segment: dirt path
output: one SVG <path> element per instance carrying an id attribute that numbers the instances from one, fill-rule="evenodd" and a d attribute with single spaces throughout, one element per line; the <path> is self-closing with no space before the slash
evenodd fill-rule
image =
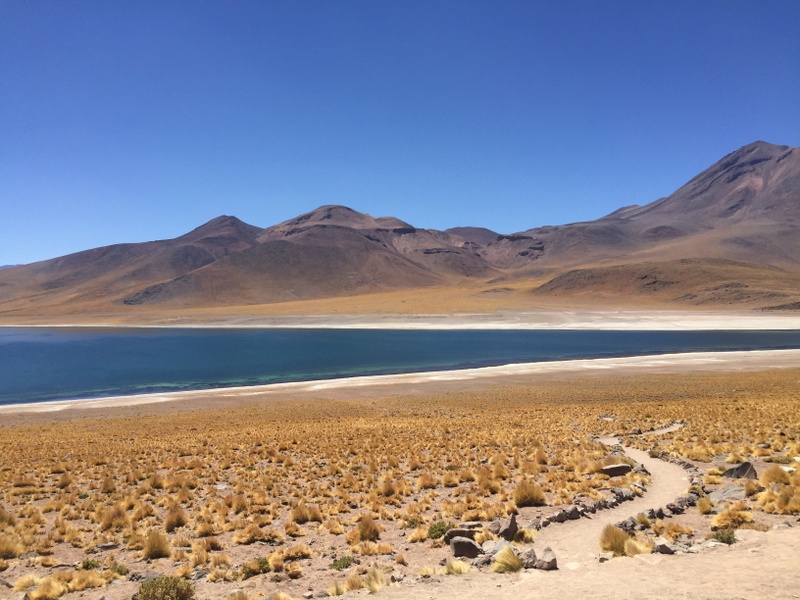
<path id="1" fill-rule="evenodd" d="M 541 549 L 549 545 L 557 555 L 560 569 L 575 570 L 597 561 L 600 536 L 604 527 L 609 524 L 613 524 L 651 508 L 663 507 L 685 492 L 690 484 L 690 477 L 684 469 L 676 465 L 657 459 L 651 458 L 646 452 L 628 447 L 623 447 L 625 454 L 645 467 L 651 473 L 651 482 L 644 494 L 632 501 L 625 502 L 612 509 L 607 509 L 577 520 L 552 525 L 540 531 L 536 541 L 536 547 Z M 655 435 L 680 428 L 680 423 L 647 434 Z M 602 443 L 612 446 L 618 443 L 618 438 L 608 437 L 598 440 Z"/>

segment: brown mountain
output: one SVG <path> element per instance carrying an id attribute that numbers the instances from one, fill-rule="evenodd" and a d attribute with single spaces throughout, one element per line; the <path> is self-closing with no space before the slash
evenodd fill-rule
<path id="1" fill-rule="evenodd" d="M 578 302 L 609 305 L 656 303 L 678 306 L 794 307 L 800 300 L 800 149 L 757 142 L 729 154 L 669 196 L 644 206 L 626 207 L 596 221 L 533 229 L 508 235 L 477 227 L 460 227 L 441 231 L 420 229 L 393 217 L 376 218 L 341 206 L 326 206 L 263 230 L 229 216 L 221 216 L 176 239 L 97 248 L 54 259 L 0 270 L 0 317 L 7 320 L 47 314 L 112 313 L 259 304 L 392 293 L 410 298 L 427 290 L 464 289 L 465 306 L 480 308 L 484 298 L 502 295 L 514 307 L 546 302 Z"/>

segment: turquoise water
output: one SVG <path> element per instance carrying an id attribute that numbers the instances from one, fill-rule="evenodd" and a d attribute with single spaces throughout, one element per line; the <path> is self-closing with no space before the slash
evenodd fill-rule
<path id="1" fill-rule="evenodd" d="M 364 375 L 459 369 L 480 366 L 586 358 L 643 355 L 680 352 L 800 348 L 800 331 L 583 331 L 543 330 L 453 331 L 230 329 L 0 328 L 0 405 L 55 400 L 248 385 Z"/>

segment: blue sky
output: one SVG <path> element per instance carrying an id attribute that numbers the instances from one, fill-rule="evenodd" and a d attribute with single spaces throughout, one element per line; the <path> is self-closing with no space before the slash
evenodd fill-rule
<path id="1" fill-rule="evenodd" d="M 220 214 L 231 214 L 257 226 L 268 226 L 326 204 L 344 204 L 376 216 L 396 216 L 419 227 L 485 226 L 503 232 L 597 218 L 625 205 L 646 203 L 667 195 L 725 154 L 757 139 L 800 147 L 800 6 L 797 2 L 483 1 L 146 1 L 7 1 L 0 3 L 0 265 L 30 262 L 106 244 L 175 237 Z"/>

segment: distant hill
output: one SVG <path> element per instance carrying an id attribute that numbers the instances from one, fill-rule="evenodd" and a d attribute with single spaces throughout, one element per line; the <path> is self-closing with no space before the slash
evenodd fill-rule
<path id="1" fill-rule="evenodd" d="M 704 306 L 788 310 L 800 305 L 800 149 L 756 142 L 725 156 L 672 194 L 644 206 L 627 206 L 595 221 L 532 229 L 506 235 L 479 227 L 456 227 L 442 231 L 418 228 L 395 217 L 373 217 L 342 206 L 325 206 L 265 229 L 247 224 L 232 216 L 220 216 L 178 238 L 97 248 L 33 264 L 3 268 L 0 272 L 0 318 L 5 320 L 50 314 L 104 313 L 125 314 L 131 311 L 255 305 L 398 292 L 411 296 L 419 290 L 469 288 L 481 298 L 514 292 L 516 305 L 547 301 L 560 303 L 579 302 L 600 306 L 658 303 L 678 307 Z"/>

